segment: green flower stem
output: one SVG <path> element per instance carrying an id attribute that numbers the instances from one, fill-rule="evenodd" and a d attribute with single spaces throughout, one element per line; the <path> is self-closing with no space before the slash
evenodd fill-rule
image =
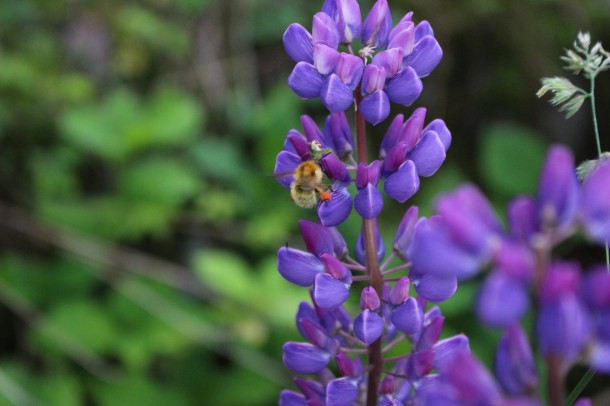
<path id="1" fill-rule="evenodd" d="M 597 147 L 598 157 L 600 160 L 602 157 L 602 151 L 601 146 L 598 126 L 596 113 L 595 92 L 595 76 L 591 76 L 590 81 L 590 91 L 589 95 L 591 102 L 592 115 L 596 142 Z"/>
<path id="2" fill-rule="evenodd" d="M 383 276 L 380 270 L 380 265 L 378 260 L 375 234 L 374 219 L 363 219 L 363 228 L 366 259 L 366 266 L 370 284 L 375 290 L 381 299 L 383 296 Z M 377 394 L 381 376 L 383 369 L 383 358 L 382 354 L 381 337 L 369 346 L 368 351 L 368 357 L 369 365 L 371 369 L 368 376 L 368 385 L 366 406 L 374 406 L 377 404 Z M 356 90 L 356 123 L 357 149 L 358 163 L 368 164 L 366 138 L 366 128 L 365 121 L 359 110 L 359 106 L 362 99 L 360 85 Z"/>

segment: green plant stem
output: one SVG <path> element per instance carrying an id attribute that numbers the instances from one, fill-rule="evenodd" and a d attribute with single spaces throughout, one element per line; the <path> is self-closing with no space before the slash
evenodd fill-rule
<path id="1" fill-rule="evenodd" d="M 595 75 L 591 75 L 590 80 L 590 91 L 589 95 L 591 103 L 592 117 L 594 126 L 594 130 L 598 155 L 598 159 L 602 159 L 602 152 L 599 131 L 597 120 L 596 110 L 595 95 Z M 610 249 L 608 241 L 605 241 L 606 267 L 608 272 L 610 272 Z"/>
<path id="2" fill-rule="evenodd" d="M 370 284 L 375 290 L 380 298 L 383 297 L 383 275 L 381 274 L 379 261 L 377 255 L 374 219 L 363 219 L 363 229 L 366 259 L 366 266 Z M 378 388 L 383 368 L 383 359 L 382 354 L 381 337 L 368 347 L 368 359 L 371 369 L 368 376 L 367 406 L 375 406 L 377 403 L 377 396 Z M 356 88 L 356 127 L 358 163 L 368 164 L 366 140 L 366 130 L 365 121 L 359 110 L 359 106 L 362 99 L 360 87 Z"/>
<path id="3" fill-rule="evenodd" d="M 592 117 L 593 121 L 598 157 L 600 160 L 602 157 L 602 151 L 601 146 L 598 126 L 596 113 L 595 92 L 595 76 L 590 77 L 590 91 L 589 95 L 591 102 Z"/>
<path id="4" fill-rule="evenodd" d="M 591 380 L 594 376 L 596 372 L 593 368 L 589 368 L 583 376 L 567 398 L 564 403 L 565 406 L 570 406 L 574 403 L 581 393 Z"/>

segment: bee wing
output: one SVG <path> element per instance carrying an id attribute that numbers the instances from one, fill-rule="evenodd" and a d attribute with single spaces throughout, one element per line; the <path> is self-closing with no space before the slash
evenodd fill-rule
<path id="1" fill-rule="evenodd" d="M 297 167 L 303 162 L 300 156 L 288 151 L 283 151 L 278 154 L 276 160 L 276 164 L 274 170 L 274 175 L 276 179 L 280 184 L 286 188 L 290 188 L 290 184 L 293 182 L 294 178 L 293 174 Z"/>

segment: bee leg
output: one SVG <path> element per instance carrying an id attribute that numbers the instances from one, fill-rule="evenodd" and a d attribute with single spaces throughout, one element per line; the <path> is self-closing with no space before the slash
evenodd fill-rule
<path id="1" fill-rule="evenodd" d="M 323 185 L 326 187 L 316 187 L 315 189 L 316 191 L 319 195 L 321 200 L 323 201 L 327 201 L 331 199 L 331 193 L 324 189 L 326 188 L 327 190 L 327 185 Z"/>

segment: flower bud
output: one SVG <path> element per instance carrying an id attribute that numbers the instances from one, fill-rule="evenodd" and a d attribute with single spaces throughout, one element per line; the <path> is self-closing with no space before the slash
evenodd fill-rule
<path id="1" fill-rule="evenodd" d="M 356 89 L 361 80 L 364 68 L 364 62 L 360 57 L 345 53 L 341 53 L 337 61 L 335 72 L 337 75 L 352 91 Z"/>
<path id="2" fill-rule="evenodd" d="M 320 163 L 324 172 L 328 177 L 328 178 L 334 182 L 339 182 L 345 185 L 350 184 L 351 178 L 349 172 L 343 163 L 339 159 L 336 155 L 331 153 L 325 155 L 320 161 Z"/>
<path id="3" fill-rule="evenodd" d="M 324 43 L 330 47 L 335 49 L 339 46 L 340 35 L 335 22 L 330 16 L 323 12 L 319 12 L 314 15 L 312 25 L 312 39 L 313 45 L 320 42 Z"/>
<path id="4" fill-rule="evenodd" d="M 394 305 L 399 305 L 405 302 L 409 298 L 409 294 L 410 282 L 409 278 L 405 276 L 400 278 L 396 283 L 390 292 L 390 302 Z"/>
<path id="5" fill-rule="evenodd" d="M 392 24 L 392 20 L 387 0 L 378 0 L 373 6 L 366 18 L 362 26 L 362 41 L 366 46 L 370 46 L 374 48 L 383 48 L 387 43 Z"/>
<path id="6" fill-rule="evenodd" d="M 381 303 L 379 297 L 377 293 L 373 287 L 370 286 L 363 289 L 361 296 L 360 303 L 360 308 L 363 310 L 367 309 L 376 312 L 380 307 Z"/>
<path id="7" fill-rule="evenodd" d="M 363 95 L 367 95 L 373 93 L 378 90 L 383 90 L 385 85 L 385 81 L 387 76 L 385 69 L 381 66 L 369 64 L 364 69 L 362 80 L 362 91 Z"/>

